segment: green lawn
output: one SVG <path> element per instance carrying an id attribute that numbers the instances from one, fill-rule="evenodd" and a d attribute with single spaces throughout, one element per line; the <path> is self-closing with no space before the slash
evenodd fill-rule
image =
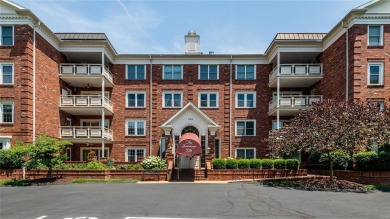
<path id="1" fill-rule="evenodd" d="M 106 179 L 108 180 L 100 179 L 75 179 L 70 182 L 72 183 L 136 183 L 137 181 L 138 180 L 130 179 Z"/>
<path id="2" fill-rule="evenodd" d="M 0 186 L 28 186 L 33 184 L 33 181 L 31 180 L 0 180 Z"/>

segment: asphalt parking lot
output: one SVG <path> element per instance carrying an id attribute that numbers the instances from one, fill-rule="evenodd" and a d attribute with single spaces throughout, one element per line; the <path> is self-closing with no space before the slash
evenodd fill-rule
<path id="1" fill-rule="evenodd" d="M 40 186 L 22 187 L 2 187 L 0 195 L 0 219 L 121 219 L 144 218 L 390 218 L 390 193 L 376 192 L 367 194 L 301 191 L 265 187 L 260 185 L 235 183 L 228 184 L 186 183 L 152 183 L 148 184 L 140 183 L 135 184 L 129 183 L 114 183 L 110 184 L 75 184 Z"/>

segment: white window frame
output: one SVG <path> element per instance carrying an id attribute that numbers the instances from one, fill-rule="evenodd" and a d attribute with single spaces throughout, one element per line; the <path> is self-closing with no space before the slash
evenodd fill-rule
<path id="1" fill-rule="evenodd" d="M 70 153 L 70 156 L 66 158 L 69 159 L 66 161 L 72 161 L 72 148 L 71 147 L 67 147 L 66 150 L 66 156 L 68 154 L 68 150 L 70 151 L 69 155 Z"/>
<path id="2" fill-rule="evenodd" d="M 215 91 L 200 91 L 198 94 L 198 108 L 213 108 L 219 108 L 219 92 Z M 216 94 L 216 106 L 211 107 L 210 104 L 210 94 Z M 202 107 L 201 104 L 201 96 L 202 94 L 206 94 L 207 96 L 207 106 L 205 107 L 204 106 Z"/>
<path id="3" fill-rule="evenodd" d="M 176 81 L 183 80 L 183 74 L 184 68 L 183 70 L 183 65 L 163 65 L 162 74 L 163 81 L 164 80 L 171 80 Z M 170 79 L 166 79 L 165 76 L 165 66 L 171 66 L 172 68 L 172 74 L 173 76 L 173 72 L 174 66 L 181 66 L 181 78 L 179 79 L 172 79 L 174 78 Z"/>
<path id="4" fill-rule="evenodd" d="M 384 29 L 383 25 L 368 25 L 367 28 L 367 36 L 368 46 L 383 46 L 384 40 Z M 379 27 L 380 29 L 380 38 L 379 42 L 380 41 L 378 45 L 371 45 L 370 42 L 370 27 Z"/>
<path id="5" fill-rule="evenodd" d="M 237 160 L 237 150 L 245 150 L 245 158 L 241 158 L 243 159 L 247 159 L 246 156 L 246 151 L 248 150 L 252 150 L 254 151 L 254 155 L 253 159 L 256 159 L 256 148 L 246 147 L 239 147 L 235 149 L 235 157 Z"/>
<path id="6" fill-rule="evenodd" d="M 12 25 L 0 25 L 0 38 L 1 36 L 0 41 L 0 46 L 14 46 L 15 35 L 14 32 L 14 26 Z M 12 45 L 3 45 L 3 37 L 2 28 L 3 26 L 12 27 Z"/>
<path id="7" fill-rule="evenodd" d="M 83 150 L 89 150 L 93 149 L 94 150 L 98 150 L 98 154 L 96 154 L 98 160 L 100 160 L 102 149 L 101 147 L 80 147 L 80 161 L 83 161 Z M 103 150 L 107 151 L 107 155 L 106 158 L 109 158 L 110 157 L 110 153 L 109 148 L 106 148 Z"/>
<path id="8" fill-rule="evenodd" d="M 1 150 L 9 150 L 11 147 L 11 142 L 12 136 L 0 136 L 0 143 L 1 141 L 3 145 L 3 149 Z"/>
<path id="9" fill-rule="evenodd" d="M 249 136 L 247 137 L 252 137 L 256 136 L 256 120 L 236 120 L 235 123 L 235 136 L 240 137 L 244 137 Z M 241 135 L 236 134 L 238 133 L 237 130 L 237 123 L 239 122 L 245 122 L 245 128 L 244 132 L 246 133 L 246 123 L 249 122 L 254 122 L 254 135 L 245 135 L 247 134 Z"/>
<path id="10" fill-rule="evenodd" d="M 373 105 L 377 105 L 379 109 L 379 110 L 383 110 L 385 106 L 384 100 L 368 100 L 368 104 Z"/>
<path id="11" fill-rule="evenodd" d="M 204 64 L 200 65 L 198 65 L 198 80 L 206 80 L 204 81 L 209 80 L 214 81 L 219 80 L 219 65 L 209 64 L 202 65 Z M 207 66 L 208 68 L 208 78 L 206 79 L 202 79 L 200 78 L 201 70 L 201 66 Z M 217 66 L 217 79 L 210 79 L 210 66 Z"/>
<path id="12" fill-rule="evenodd" d="M 5 102 L 0 102 L 0 124 L 13 124 L 15 120 L 15 113 L 14 106 L 14 102 L 10 102 L 4 101 Z M 3 119 L 3 105 L 12 105 L 12 122 L 4 122 Z"/>
<path id="13" fill-rule="evenodd" d="M 162 96 L 162 107 L 165 108 L 182 108 L 183 104 L 183 92 L 181 91 L 163 91 Z M 172 106 L 165 106 L 165 95 L 167 94 L 171 94 L 173 98 L 174 94 L 180 94 L 181 98 L 181 101 L 180 106 L 174 106 L 174 100 L 172 97 Z"/>
<path id="14" fill-rule="evenodd" d="M 235 69 L 235 80 L 244 80 L 242 81 L 251 80 L 256 80 L 256 66 L 255 64 L 251 65 L 245 64 L 236 64 Z M 237 72 L 238 66 L 245 66 L 245 78 L 243 79 L 238 79 L 237 74 L 238 76 L 238 70 Z M 254 78 L 252 79 L 247 79 L 247 66 L 254 66 Z"/>
<path id="15" fill-rule="evenodd" d="M 222 140 L 221 137 L 215 137 L 214 144 L 215 142 L 215 140 L 217 140 L 218 138 L 219 142 L 219 148 L 218 146 L 219 150 L 218 151 L 219 157 L 213 157 L 216 158 L 221 158 L 221 152 L 222 152 L 221 148 L 222 144 Z M 214 145 L 214 149 L 215 149 L 215 145 Z M 215 156 L 215 152 L 214 150 L 214 154 Z"/>
<path id="16" fill-rule="evenodd" d="M 137 152 L 139 150 L 143 150 L 144 152 L 144 158 L 146 158 L 146 148 L 141 148 L 137 147 L 137 148 L 130 147 L 126 147 L 125 152 L 125 162 L 131 162 L 128 159 L 128 151 L 131 150 L 136 150 L 135 153 L 135 163 L 139 162 L 138 161 L 138 157 Z"/>
<path id="17" fill-rule="evenodd" d="M 367 71 L 367 85 L 372 86 L 380 86 L 384 85 L 384 63 L 382 62 L 369 62 L 367 66 L 368 66 Z M 370 78 L 371 74 L 370 69 L 371 66 L 379 66 L 379 84 L 371 84 L 370 82 Z"/>
<path id="18" fill-rule="evenodd" d="M 126 119 L 125 124 L 125 136 L 146 136 L 147 127 L 146 126 L 146 120 L 142 119 Z M 143 135 L 139 135 L 137 130 L 138 130 L 136 125 L 135 128 L 135 134 L 133 135 L 129 135 L 128 132 L 128 123 L 131 122 L 137 122 L 135 123 L 142 122 L 144 125 L 144 133 Z"/>
<path id="19" fill-rule="evenodd" d="M 146 78 L 146 65 L 139 64 L 141 65 L 133 64 L 128 64 L 127 66 L 126 64 L 125 76 L 126 80 L 142 80 L 146 80 L 147 76 Z M 144 77 L 143 79 L 139 79 L 137 78 L 137 74 L 136 74 L 136 78 L 134 79 L 129 79 L 128 76 L 128 66 L 135 66 L 136 68 L 136 72 L 137 72 L 138 65 L 139 66 L 144 66 Z"/>
<path id="20" fill-rule="evenodd" d="M 271 130 L 275 130 L 278 128 L 277 127 L 277 120 L 272 120 L 272 125 Z M 291 123 L 291 120 L 281 120 L 278 122 L 282 123 L 282 126 L 278 127 L 281 128 L 286 124 L 284 123 Z M 276 126 L 275 125 L 275 129 L 274 128 L 274 122 Z"/>
<path id="21" fill-rule="evenodd" d="M 236 99 L 235 103 L 235 107 L 238 108 L 256 108 L 256 95 L 257 95 L 255 91 L 238 91 L 237 93 L 236 91 L 235 99 Z M 253 102 L 254 103 L 253 107 L 248 107 L 247 95 L 249 94 L 253 94 L 254 99 Z M 244 105 L 245 105 L 244 107 L 238 106 L 238 95 L 240 94 L 244 94 Z"/>
<path id="22" fill-rule="evenodd" d="M 126 96 L 125 100 L 126 98 L 125 105 L 126 103 L 126 108 L 146 108 L 146 97 L 147 99 L 146 92 L 144 91 L 126 91 Z M 129 102 L 128 98 L 128 94 L 136 94 L 136 100 L 135 102 L 136 106 L 129 106 L 128 104 Z M 138 106 L 138 101 L 137 94 L 144 94 L 144 106 Z"/>
<path id="23" fill-rule="evenodd" d="M 68 126 L 72 126 L 72 119 L 70 118 L 66 118 L 67 125 L 66 123 L 67 127 Z M 68 124 L 69 124 L 70 125 L 68 125 Z"/>
<path id="24" fill-rule="evenodd" d="M 3 62 L 1 63 L 0 64 L 0 85 L 13 85 L 14 83 L 14 76 L 15 78 L 14 69 L 14 63 Z M 10 83 L 4 83 L 3 80 L 3 66 L 12 66 L 12 82 Z"/>

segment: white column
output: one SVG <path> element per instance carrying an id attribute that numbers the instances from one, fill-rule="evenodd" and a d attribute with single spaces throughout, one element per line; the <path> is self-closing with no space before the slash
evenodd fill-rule
<path id="1" fill-rule="evenodd" d="M 277 123 L 276 128 L 279 129 L 280 127 L 279 123 L 280 123 L 279 106 L 280 99 L 279 101 L 280 95 L 280 80 L 279 76 L 280 66 L 279 68 L 280 64 L 280 53 L 278 50 L 277 55 L 277 99 L 276 97 L 277 105 Z"/>

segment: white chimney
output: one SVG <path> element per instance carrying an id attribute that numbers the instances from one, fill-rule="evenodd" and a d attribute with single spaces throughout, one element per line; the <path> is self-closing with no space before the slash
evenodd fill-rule
<path id="1" fill-rule="evenodd" d="M 200 36 L 195 33 L 197 32 L 193 31 L 189 31 L 187 35 L 185 35 L 185 43 L 186 49 L 185 53 L 188 54 L 201 54 L 201 52 L 199 50 L 200 40 Z"/>

